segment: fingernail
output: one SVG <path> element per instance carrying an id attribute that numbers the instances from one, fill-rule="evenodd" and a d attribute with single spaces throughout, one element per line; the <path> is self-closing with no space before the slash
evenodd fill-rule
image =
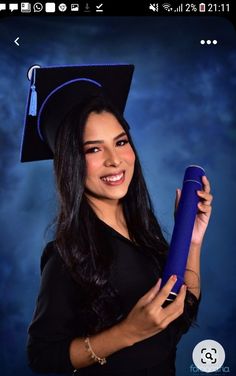
<path id="1" fill-rule="evenodd" d="M 176 275 L 172 275 L 171 278 L 174 282 L 175 281 L 177 280 L 177 276 Z"/>

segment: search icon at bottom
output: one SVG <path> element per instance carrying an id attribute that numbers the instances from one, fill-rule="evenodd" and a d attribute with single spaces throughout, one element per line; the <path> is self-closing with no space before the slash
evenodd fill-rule
<path id="1" fill-rule="evenodd" d="M 213 360 L 212 354 L 209 352 L 208 351 L 205 355 L 206 359 L 210 359 Z"/>

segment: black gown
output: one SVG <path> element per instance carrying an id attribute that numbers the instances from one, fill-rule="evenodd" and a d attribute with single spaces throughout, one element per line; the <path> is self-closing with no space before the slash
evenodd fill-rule
<path id="1" fill-rule="evenodd" d="M 36 373 L 57 373 L 72 374 L 74 370 L 69 357 L 69 347 L 72 340 L 82 335 L 85 323 L 80 313 L 81 306 L 80 293 L 80 288 L 74 281 L 64 265 L 63 261 L 51 241 L 44 250 L 41 260 L 41 284 L 33 319 L 29 327 L 27 347 L 29 365 Z M 166 376 L 175 375 L 175 366 L 176 346 L 181 337 L 188 329 L 191 323 L 196 317 L 199 302 L 192 293 L 187 292 L 184 313 L 164 330 L 156 335 L 114 353 L 108 357 L 106 365 L 95 364 L 78 370 L 78 375 L 137 376 L 141 375 Z M 111 282 L 119 292 L 122 309 L 125 316 L 137 302 L 156 282 L 159 277 L 156 266 L 153 260 L 144 249 L 134 244 L 102 221 L 98 220 L 98 227 L 105 244 L 109 244 L 114 255 L 112 267 Z M 150 371 L 141 371 L 146 369 Z"/>

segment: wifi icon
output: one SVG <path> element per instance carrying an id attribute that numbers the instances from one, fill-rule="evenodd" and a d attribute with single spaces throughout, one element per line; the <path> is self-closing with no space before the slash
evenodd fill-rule
<path id="1" fill-rule="evenodd" d="M 171 4 L 167 3 L 163 3 L 165 4 L 162 4 L 162 6 L 165 10 L 169 11 L 167 12 L 174 10 L 171 8 Z"/>

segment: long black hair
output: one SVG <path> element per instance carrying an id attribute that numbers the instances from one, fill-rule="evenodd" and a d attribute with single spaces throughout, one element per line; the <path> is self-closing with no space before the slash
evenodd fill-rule
<path id="1" fill-rule="evenodd" d="M 93 334 L 114 323 L 114 318 L 120 316 L 117 292 L 109 285 L 109 274 L 112 261 L 111 251 L 104 255 L 104 250 L 100 241 L 99 233 L 96 224 L 96 215 L 90 206 L 85 195 L 85 188 L 86 166 L 83 145 L 83 136 L 86 120 L 91 112 L 100 113 L 104 111 L 111 113 L 115 116 L 125 131 L 136 157 L 133 176 L 126 195 L 121 199 L 130 239 L 139 245 L 144 247 L 156 263 L 157 268 L 161 269 L 168 246 L 154 213 L 150 197 L 144 179 L 138 156 L 131 138 L 128 125 L 124 118 L 109 102 L 104 96 L 91 98 L 88 102 L 78 104 L 67 115 L 60 127 L 56 143 L 54 161 L 54 168 L 59 199 L 59 211 L 56 223 L 55 245 L 74 279 L 81 288 L 81 300 L 87 324 L 84 334 Z"/>

